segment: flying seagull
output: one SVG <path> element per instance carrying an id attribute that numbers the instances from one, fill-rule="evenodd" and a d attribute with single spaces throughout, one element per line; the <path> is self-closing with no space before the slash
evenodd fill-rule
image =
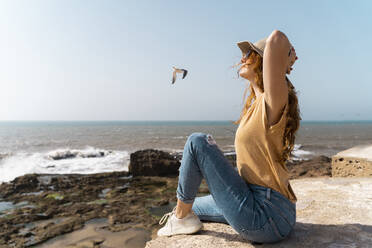
<path id="1" fill-rule="evenodd" d="M 176 80 L 177 73 L 183 73 L 183 75 L 182 79 L 184 79 L 188 72 L 188 71 L 184 69 L 180 69 L 173 67 L 174 71 L 173 70 L 172 84 L 174 84 Z"/>

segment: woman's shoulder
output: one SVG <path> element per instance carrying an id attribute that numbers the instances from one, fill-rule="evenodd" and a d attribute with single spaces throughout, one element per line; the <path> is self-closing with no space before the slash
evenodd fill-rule
<path id="1" fill-rule="evenodd" d="M 263 109 L 265 113 L 266 121 L 269 128 L 275 125 L 280 122 L 281 119 L 284 119 L 282 117 L 288 106 L 288 97 L 285 98 L 280 101 L 276 99 L 274 103 L 272 100 L 270 105 L 269 102 L 271 99 L 268 100 L 269 96 L 267 96 L 264 91 L 262 98 L 263 104 Z"/>

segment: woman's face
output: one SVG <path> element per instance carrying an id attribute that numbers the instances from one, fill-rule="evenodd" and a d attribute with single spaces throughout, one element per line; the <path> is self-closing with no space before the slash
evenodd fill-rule
<path id="1" fill-rule="evenodd" d="M 239 69 L 239 75 L 244 78 L 250 80 L 250 81 L 254 79 L 255 73 L 253 70 L 252 65 L 256 62 L 253 60 L 252 62 L 252 59 L 248 62 L 246 58 L 243 56 L 241 60 L 242 65 L 241 66 Z"/>

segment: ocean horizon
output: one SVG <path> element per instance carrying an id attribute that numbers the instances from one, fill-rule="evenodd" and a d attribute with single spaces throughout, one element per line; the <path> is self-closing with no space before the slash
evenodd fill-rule
<path id="1" fill-rule="evenodd" d="M 103 124 L 129 124 L 133 125 L 146 124 L 171 124 L 182 125 L 187 124 L 192 125 L 195 123 L 202 123 L 207 125 L 216 124 L 222 124 L 231 123 L 236 120 L 0 120 L 0 125 L 23 124 L 78 124 L 76 125 L 83 124 L 97 124 L 95 123 Z M 304 124 L 345 124 L 356 123 L 361 124 L 365 123 L 368 124 L 372 124 L 372 120 L 301 120 L 299 125 Z"/>

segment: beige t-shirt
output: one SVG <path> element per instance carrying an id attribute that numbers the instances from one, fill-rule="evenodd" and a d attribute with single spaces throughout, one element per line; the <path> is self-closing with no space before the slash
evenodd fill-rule
<path id="1" fill-rule="evenodd" d="M 286 123 L 286 113 L 288 110 L 288 102 L 286 105 L 279 121 L 269 128 L 268 125 L 265 102 L 265 95 L 263 92 L 253 103 L 241 120 L 237 129 L 234 142 L 236 153 L 237 166 L 239 174 L 247 183 L 264 186 L 276 190 L 295 203 L 297 199 L 289 182 L 289 172 L 284 163 L 280 162 L 280 158 L 283 147 L 282 140 Z"/>

